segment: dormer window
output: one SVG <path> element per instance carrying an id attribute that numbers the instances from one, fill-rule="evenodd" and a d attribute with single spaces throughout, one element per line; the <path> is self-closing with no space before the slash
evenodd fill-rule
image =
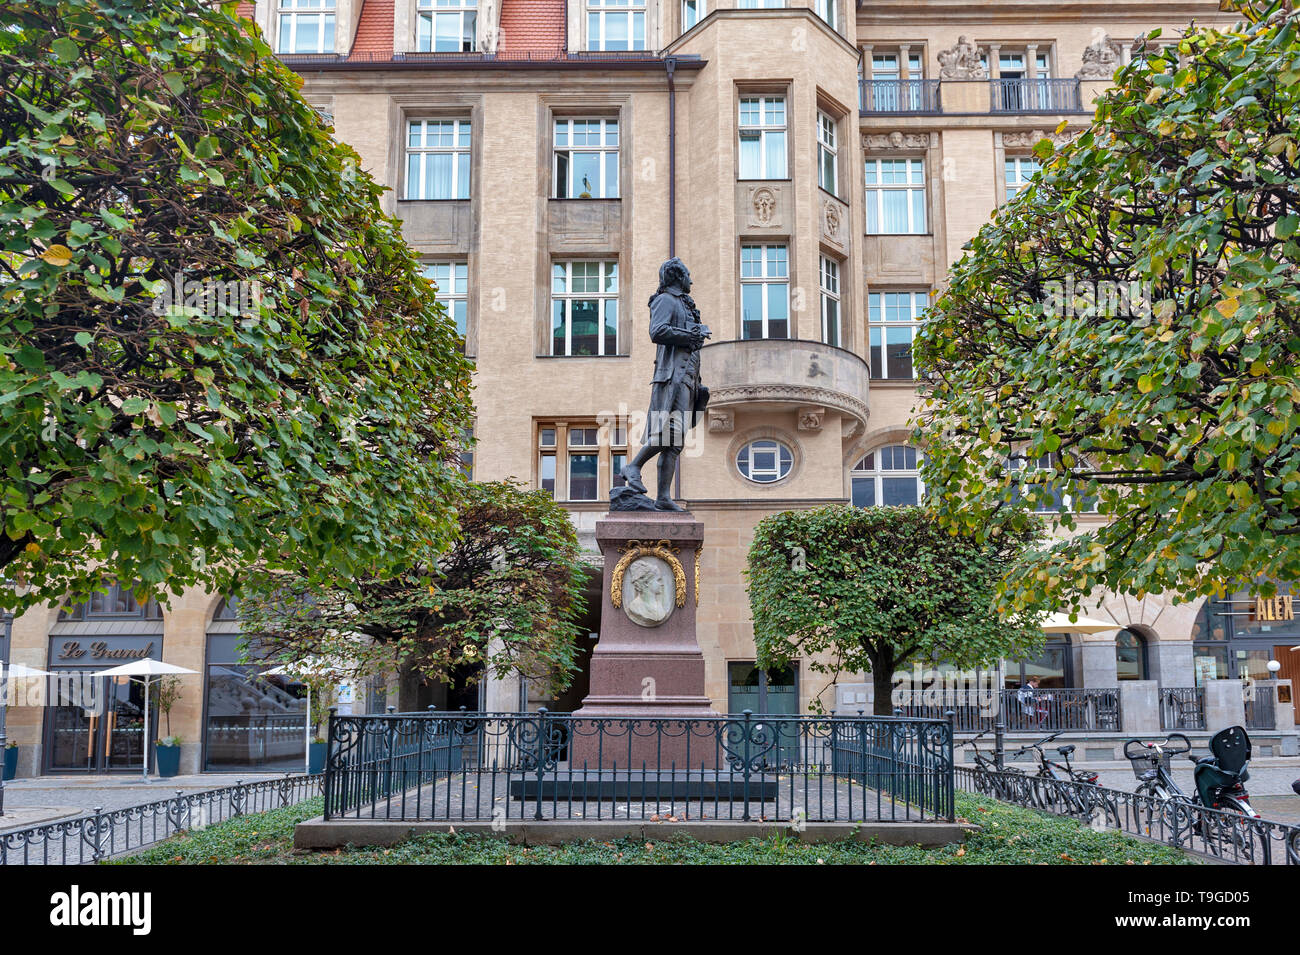
<path id="1" fill-rule="evenodd" d="M 278 11 L 278 52 L 284 54 L 323 53 L 335 52 L 335 0 L 279 0 Z"/>
<path id="2" fill-rule="evenodd" d="M 476 50 L 477 0 L 418 0 L 417 15 L 417 51 L 424 52 L 450 53 L 455 52 L 472 52 Z"/>

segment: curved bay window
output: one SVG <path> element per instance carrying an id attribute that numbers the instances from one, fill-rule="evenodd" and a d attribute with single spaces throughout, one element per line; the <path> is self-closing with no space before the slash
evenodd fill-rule
<path id="1" fill-rule="evenodd" d="M 1148 670 L 1146 641 L 1135 631 L 1124 629 L 1119 632 L 1116 639 L 1116 654 L 1117 676 L 1118 680 L 1146 680 Z"/>
<path id="2" fill-rule="evenodd" d="M 238 597 L 223 598 L 209 623 L 204 693 L 204 770 L 211 771 L 254 769 L 273 771 L 302 771 L 305 762 L 307 722 L 306 686 L 281 676 L 268 674 L 266 665 L 246 661 L 259 655 L 257 645 L 244 636 L 238 614 Z"/>

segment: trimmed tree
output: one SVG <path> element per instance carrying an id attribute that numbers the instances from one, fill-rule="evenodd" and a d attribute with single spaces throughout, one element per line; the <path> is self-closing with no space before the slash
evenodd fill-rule
<path id="1" fill-rule="evenodd" d="M 0 589 L 0 608 L 17 609 L 66 595 L 82 600 L 105 575 L 136 582 L 141 596 L 198 584 L 221 591 L 247 566 L 287 567 L 316 578 L 377 574 L 412 547 L 435 547 L 453 528 L 448 494 L 458 478 L 454 456 L 469 410 L 469 367 L 457 335 L 394 221 L 380 211 L 381 188 L 360 169 L 356 153 L 333 141 L 291 74 L 233 10 L 193 0 L 6 0 L 0 8 L 0 574 L 26 586 Z"/>
<path id="2" fill-rule="evenodd" d="M 445 553 L 411 561 L 391 577 L 358 579 L 323 589 L 304 577 L 274 580 L 274 589 L 241 594 L 240 613 L 246 632 L 259 634 L 258 641 L 272 657 L 288 662 L 309 658 L 344 662 L 359 675 L 397 671 L 400 678 L 400 708 L 413 710 L 418 682 L 446 683 L 458 673 L 470 672 L 472 681 L 486 674 L 518 673 L 545 686 L 552 696 L 568 685 L 577 666 L 577 616 L 586 575 L 574 529 L 566 512 L 546 492 L 526 490 L 510 483 L 467 484 L 458 500 L 456 540 Z"/>
<path id="3" fill-rule="evenodd" d="M 926 508 L 830 506 L 767 516 L 757 525 L 746 572 L 759 666 L 780 668 L 803 657 L 811 671 L 830 674 L 872 672 L 875 714 L 891 715 L 892 676 L 912 660 L 940 660 L 964 669 L 992 665 L 1003 657 L 1024 658 L 1040 652 L 1045 639 L 1035 613 L 1022 613 L 1013 621 L 1002 620 L 994 606 L 996 583 L 1032 542 L 1034 529 L 990 532 L 983 540 L 947 529 Z"/>
<path id="4" fill-rule="evenodd" d="M 1098 105 L 1095 125 L 1058 151 L 1046 140 L 1034 150 L 1045 163 L 1040 177 L 976 236 L 929 315 L 915 353 L 929 381 L 921 423 L 929 447 L 924 470 L 927 486 L 943 490 L 935 504 L 948 527 L 981 536 L 993 514 L 1014 528 L 1026 526 L 1034 510 L 1053 512 L 1057 524 L 1073 530 L 1079 502 L 1091 502 L 1105 519 L 1058 538 L 1039 564 L 1012 572 L 1005 591 L 1010 607 L 1050 598 L 1075 604 L 1100 588 L 1140 596 L 1153 592 L 1209 593 L 1254 585 L 1258 578 L 1300 579 L 1300 28 L 1300 16 L 1263 2 L 1252 4 L 1251 21 L 1226 30 L 1196 28 L 1162 49 L 1155 34 Z"/>

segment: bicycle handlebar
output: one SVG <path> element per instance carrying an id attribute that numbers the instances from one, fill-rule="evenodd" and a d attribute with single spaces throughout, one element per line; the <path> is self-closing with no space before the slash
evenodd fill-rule
<path id="1" fill-rule="evenodd" d="M 1158 743 L 1148 743 L 1138 739 L 1131 739 L 1125 742 L 1123 751 L 1126 758 L 1131 759 L 1143 757 L 1153 758 L 1162 753 L 1172 756 L 1189 753 L 1192 747 L 1190 741 L 1183 733 L 1171 733 Z M 1142 750 L 1136 754 L 1130 752 L 1130 748 L 1136 744 Z M 1169 743 L 1182 743 L 1182 748 L 1172 748 Z"/>

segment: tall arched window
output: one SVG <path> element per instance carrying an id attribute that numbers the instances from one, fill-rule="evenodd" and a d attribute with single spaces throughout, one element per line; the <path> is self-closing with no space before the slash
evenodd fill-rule
<path id="1" fill-rule="evenodd" d="M 851 471 L 852 503 L 856 506 L 898 506 L 919 504 L 925 491 L 918 471 L 920 458 L 916 449 L 905 445 L 887 445 L 867 454 L 856 463 Z"/>
<path id="2" fill-rule="evenodd" d="M 1117 674 L 1118 680 L 1147 680 L 1147 650 L 1145 640 L 1135 631 L 1124 629 L 1119 632 L 1116 639 L 1116 654 Z"/>

